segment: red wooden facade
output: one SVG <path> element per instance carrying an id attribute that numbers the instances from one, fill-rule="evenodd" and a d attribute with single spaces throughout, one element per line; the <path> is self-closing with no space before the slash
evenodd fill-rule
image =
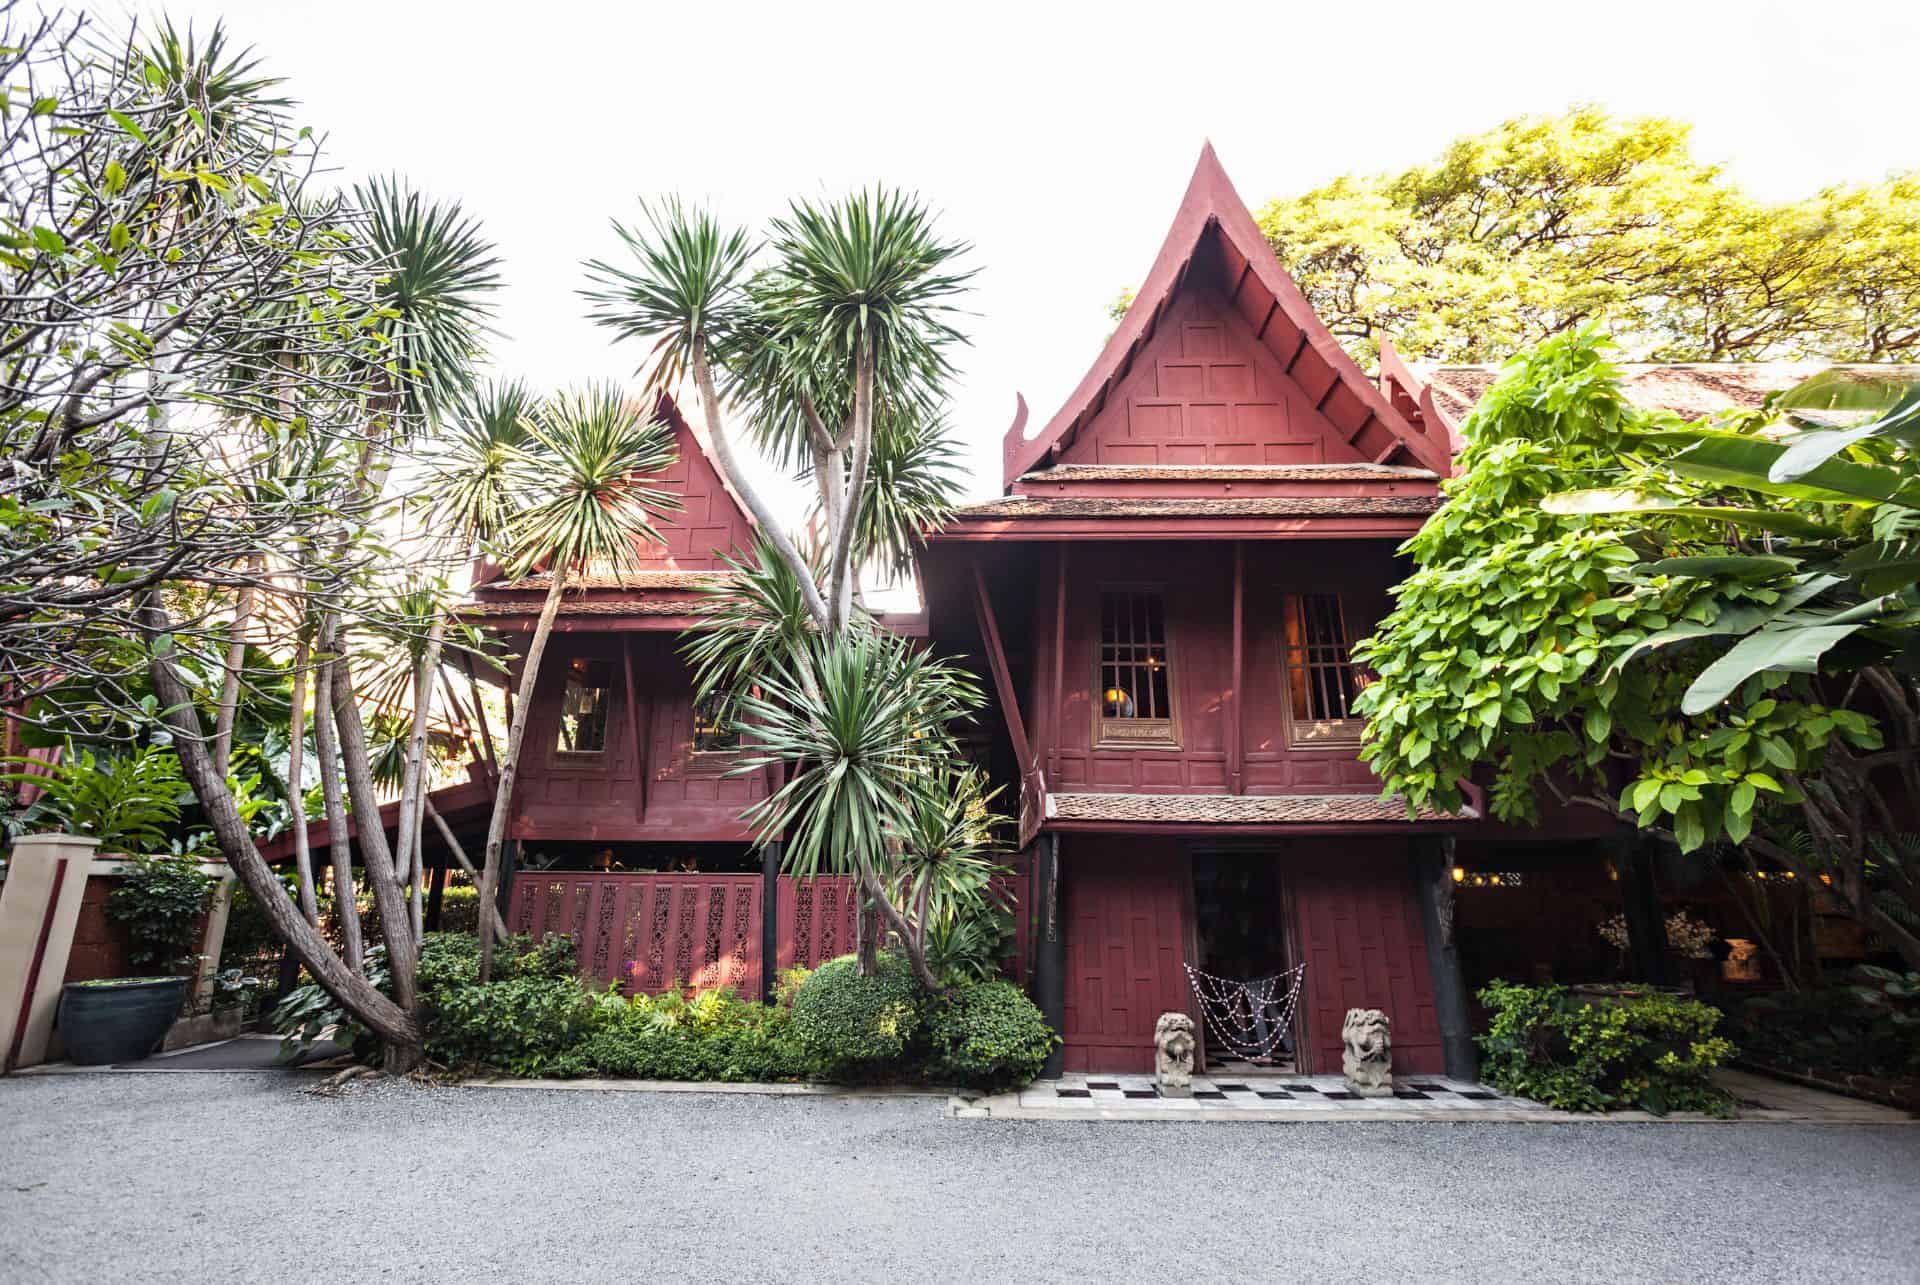
<path id="1" fill-rule="evenodd" d="M 675 987 L 702 990 L 730 987 L 745 998 L 758 998 L 761 988 L 762 882 L 758 875 L 690 874 L 605 874 L 528 871 L 515 879 L 508 917 L 510 929 L 540 938 L 563 933 L 575 939 L 582 975 L 625 983 L 631 992 L 657 992 Z"/>

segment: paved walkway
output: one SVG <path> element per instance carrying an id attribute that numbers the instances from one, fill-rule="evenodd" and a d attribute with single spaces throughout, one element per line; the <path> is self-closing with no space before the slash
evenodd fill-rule
<path id="1" fill-rule="evenodd" d="M 1196 1280 L 1850 1282 L 1912 1281 L 1920 1253 L 1920 1128 L 1633 1126 L 1591 1128 L 1370 1122 L 1346 1128 L 1168 1128 L 1151 1125 L 949 1120 L 939 1100 L 429 1089 L 394 1081 L 316 1097 L 313 1075 L 108 1073 L 0 1079 L 0 1282 L 65 1282 L 614 1281 L 1067 1281 Z"/>
<path id="2" fill-rule="evenodd" d="M 1351 1094 L 1340 1076 L 1194 1076 L 1191 1098 L 1160 1097 L 1152 1075 L 1069 1075 L 1057 1081 L 1038 1081 L 1012 1094 L 958 1097 L 950 1103 L 950 1114 L 961 1119 L 1326 1123 L 1377 1120 L 1442 1122 L 1581 1123 L 1720 1122 L 1714 1117 L 1682 1112 L 1662 1117 L 1636 1111 L 1582 1115 L 1556 1111 L 1526 1099 L 1502 1095 L 1482 1085 L 1429 1076 L 1399 1078 L 1393 1097 L 1367 1098 Z M 1813 1124 L 1920 1124 L 1920 1119 L 1895 1109 L 1739 1071 L 1720 1071 L 1716 1079 L 1736 1097 L 1734 1121 Z"/>

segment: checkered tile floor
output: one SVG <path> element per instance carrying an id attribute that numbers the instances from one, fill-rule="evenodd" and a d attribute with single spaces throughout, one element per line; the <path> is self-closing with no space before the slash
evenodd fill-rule
<path id="1" fill-rule="evenodd" d="M 1093 1107 L 1157 1105 L 1181 1110 L 1193 1108 L 1363 1112 L 1383 1109 L 1463 1111 L 1538 1110 L 1537 1103 L 1501 1095 L 1483 1086 L 1435 1077 L 1400 1078 L 1391 1097 L 1362 1098 L 1349 1090 L 1342 1076 L 1263 1075 L 1242 1077 L 1217 1073 L 1193 1078 L 1191 1099 L 1161 1098 L 1151 1076 L 1115 1075 L 1070 1075 L 1058 1081 L 1036 1081 L 1019 1094 L 1021 1104 Z"/>

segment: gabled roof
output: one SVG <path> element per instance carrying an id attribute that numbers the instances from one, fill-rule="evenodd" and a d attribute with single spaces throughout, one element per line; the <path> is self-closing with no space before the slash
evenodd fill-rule
<path id="1" fill-rule="evenodd" d="M 1004 485 L 1058 458 L 1101 408 L 1147 346 L 1184 287 L 1206 277 L 1275 360 L 1281 372 L 1308 394 L 1314 410 L 1373 462 L 1419 465 L 1445 475 L 1451 462 L 1444 437 L 1433 439 L 1407 420 L 1337 343 L 1278 261 L 1209 145 L 1204 146 L 1184 198 L 1147 278 L 1120 325 L 1069 399 L 1035 437 L 1025 438 L 1025 405 L 1004 443 Z"/>

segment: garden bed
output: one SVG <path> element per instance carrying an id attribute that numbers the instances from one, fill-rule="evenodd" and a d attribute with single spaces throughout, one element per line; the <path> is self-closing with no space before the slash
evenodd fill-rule
<path id="1" fill-rule="evenodd" d="M 1809 1066 L 1785 1066 L 1748 1056 L 1734 1058 L 1730 1065 L 1774 1078 L 1920 1114 L 1920 1080 L 1890 1078 Z"/>

